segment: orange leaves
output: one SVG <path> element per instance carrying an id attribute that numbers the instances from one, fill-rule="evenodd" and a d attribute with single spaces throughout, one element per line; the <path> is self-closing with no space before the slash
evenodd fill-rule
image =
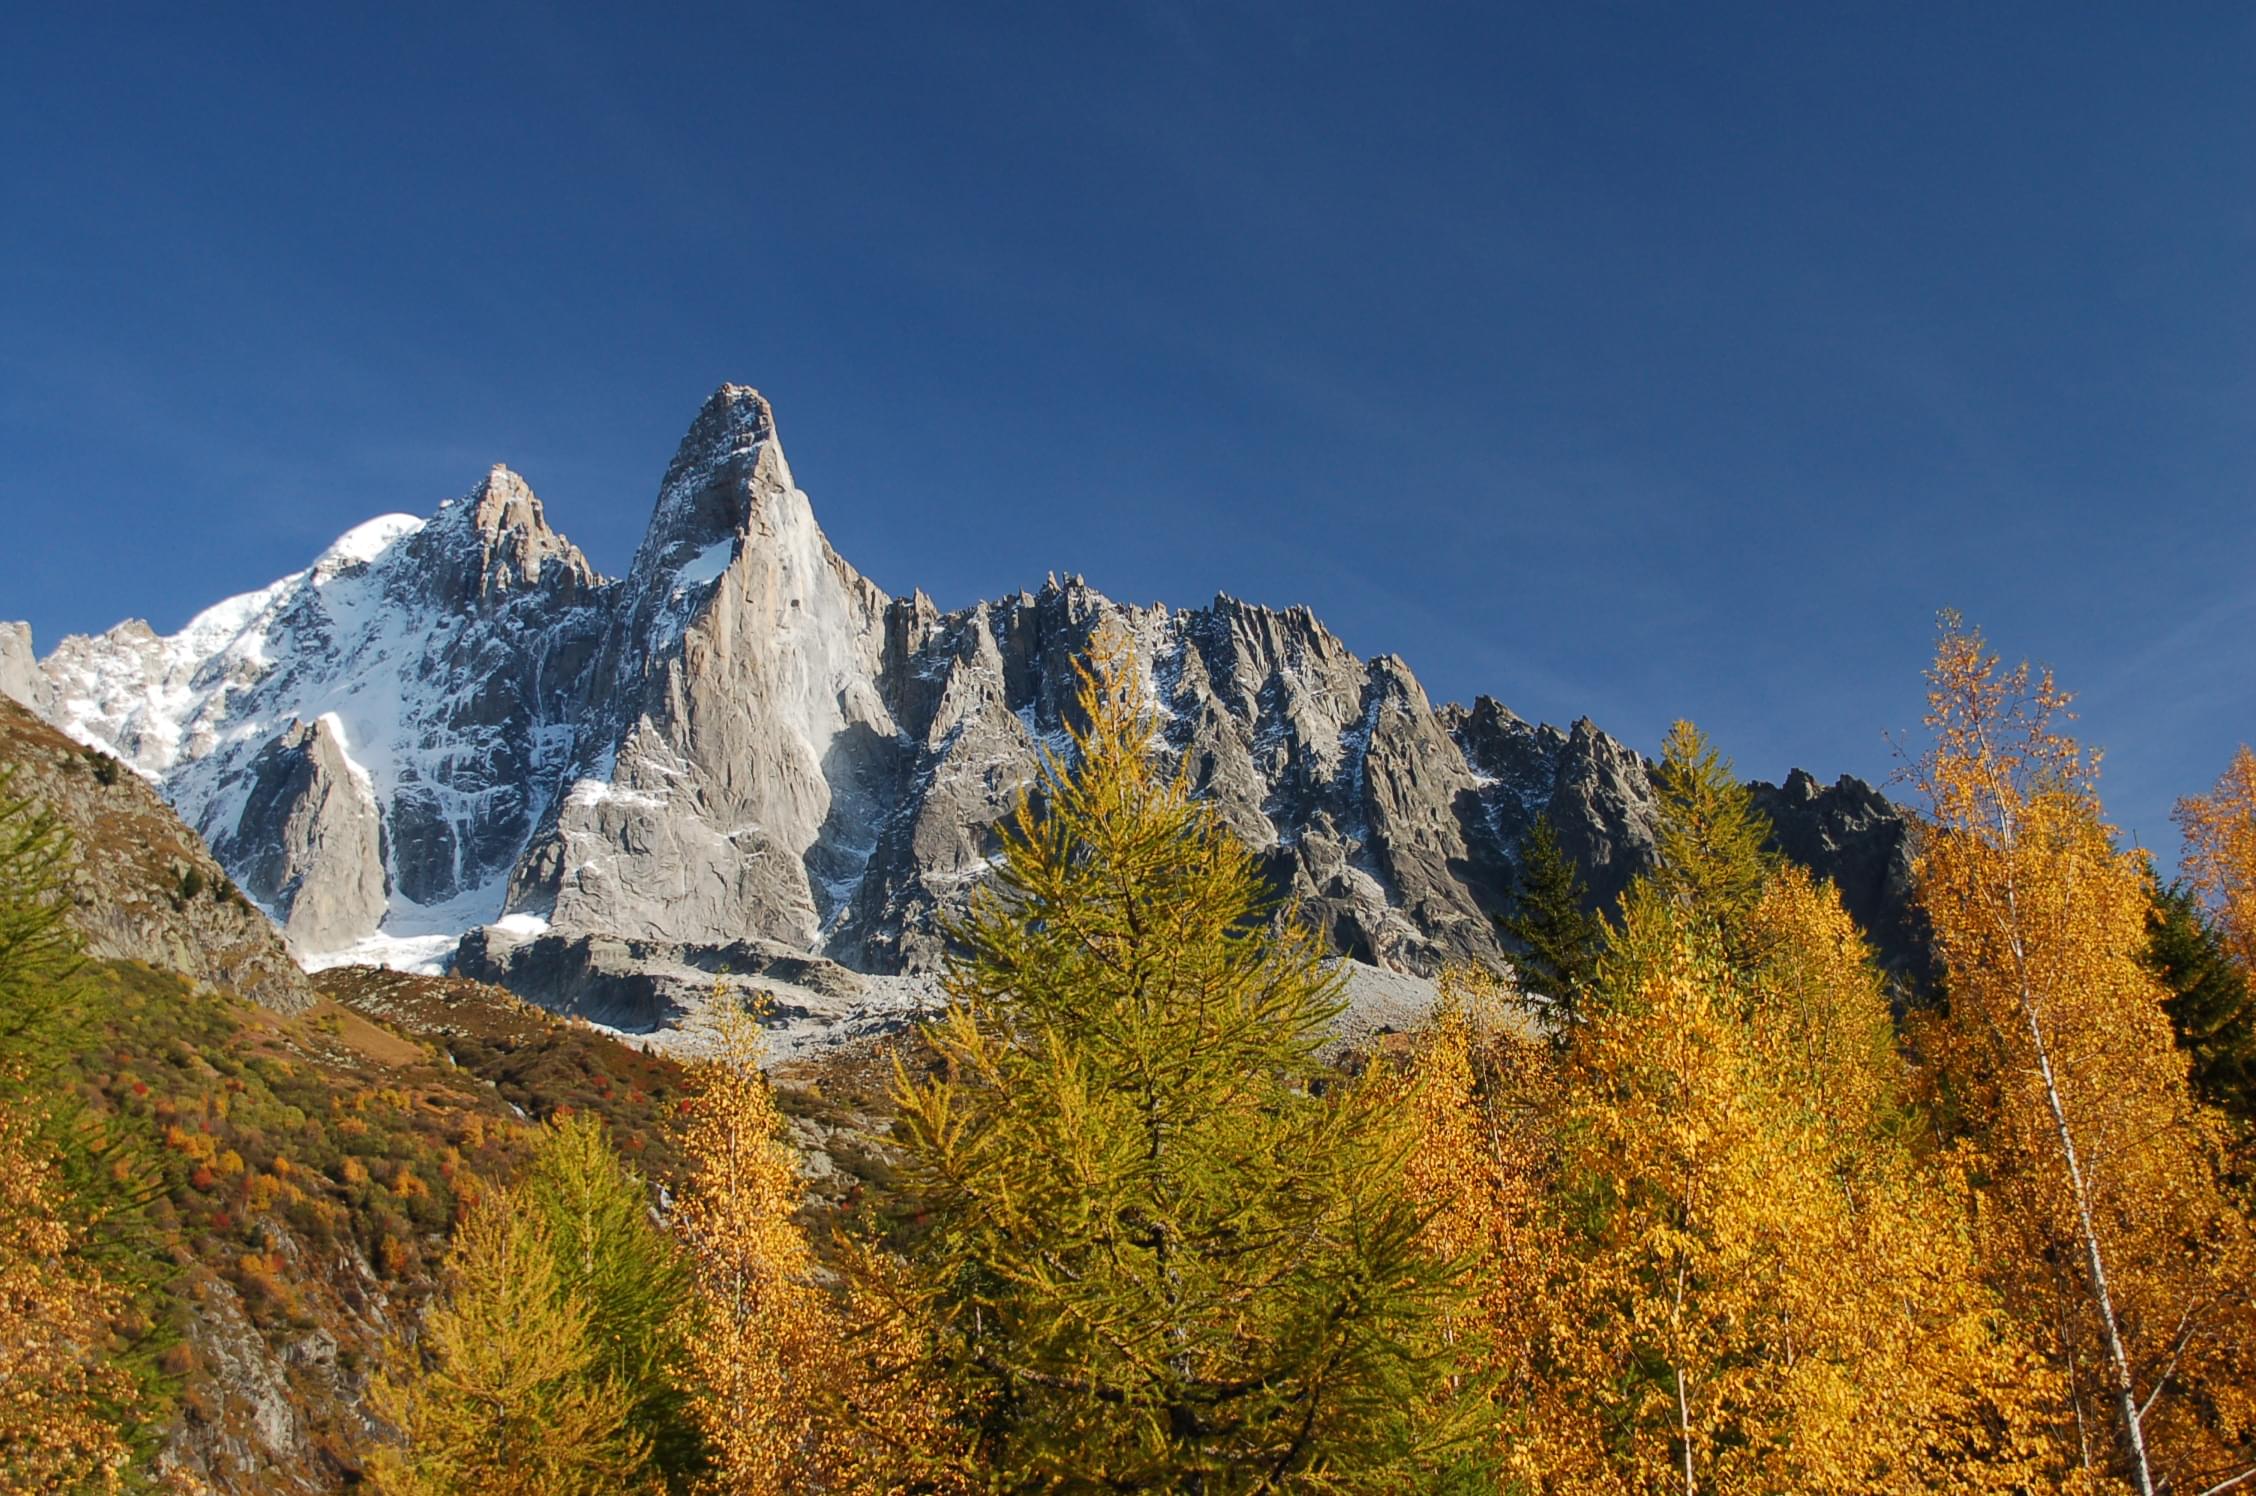
<path id="1" fill-rule="evenodd" d="M 2245 970 L 2256 971 L 2256 752 L 2241 746 L 2209 794 L 2180 799 L 2175 814 L 2187 842 L 2183 864 L 2187 880 L 2217 915 L 2230 950 Z"/>
<path id="2" fill-rule="evenodd" d="M 758 1064 L 761 1050 L 757 1024 L 733 1010 L 720 1028 L 721 1055 L 693 1071 L 693 1105 L 685 1105 L 678 1143 L 689 1166 L 676 1204 L 676 1225 L 688 1254 L 700 1312 L 687 1340 L 692 1412 L 712 1455 L 711 1489 L 732 1496 L 809 1492 L 878 1492 L 900 1488 L 898 1473 L 930 1458 L 943 1445 L 936 1399 L 918 1359 L 910 1302 L 876 1291 L 894 1282 L 881 1260 L 864 1259 L 850 1303 L 841 1303 L 818 1282 L 812 1251 L 795 1217 L 803 1190 L 796 1156 L 782 1138 L 782 1121 Z"/>
<path id="3" fill-rule="evenodd" d="M 796 1382 L 811 1369 L 823 1328 L 810 1250 L 793 1216 L 801 1190 L 796 1160 L 780 1138 L 781 1120 L 758 1064 L 760 1051 L 756 1023 L 734 1010 L 721 1027 L 722 1054 L 694 1072 L 695 1106 L 689 1109 L 678 1142 L 687 1164 L 675 1222 L 688 1251 L 703 1313 L 687 1342 L 696 1380 L 692 1411 L 712 1450 L 718 1489 L 747 1496 L 791 1490 L 803 1476 L 802 1459 L 816 1443 L 815 1402 Z"/>
<path id="4" fill-rule="evenodd" d="M 1540 1213 L 1549 1143 L 1544 1131 L 1556 1066 L 1548 1049 L 1527 1036 L 1502 982 L 1482 971 L 1453 967 L 1440 977 L 1442 1004 L 1402 1074 L 1382 1074 L 1375 1083 L 1385 1105 L 1407 1115 L 1418 1139 L 1403 1167 L 1410 1194 L 1429 1214 L 1424 1235 L 1433 1254 L 1462 1265 L 1472 1301 L 1464 1328 L 1489 1346 L 1484 1368 L 1513 1383 L 1528 1374 L 1529 1350 L 1524 1330 L 1542 1265 L 1551 1254 L 1552 1240 Z"/>
<path id="5" fill-rule="evenodd" d="M 81 1234 L 65 1217 L 61 1182 L 34 1129 L 13 1109 L 0 1108 L 0 1491 L 62 1490 L 96 1486 L 122 1466 L 127 1453 L 114 1410 L 132 1403 L 131 1381 L 105 1358 L 112 1316 L 123 1309 L 123 1298 L 80 1251 Z"/>
<path id="6" fill-rule="evenodd" d="M 2091 1432 L 2078 1457 L 2138 1487 L 2200 1489 L 2249 1452 L 2256 1414 L 2247 1285 L 2255 1268 L 2248 1221 L 2233 1208 L 2215 1173 L 2216 1120 L 2195 1103 L 2163 1004 L 2165 992 L 2144 961 L 2149 903 L 2144 858 L 2117 848 L 2093 787 L 2095 759 L 2056 727 L 2068 700 L 2047 675 L 2002 667 L 1976 634 L 1948 626 L 1929 679 L 1933 747 L 1917 769 L 1937 823 L 1917 866 L 1918 889 L 1947 969 L 1948 1011 L 1919 1032 L 1988 1186 L 1981 1244 L 1988 1269 L 2014 1309 L 2043 1332 L 2051 1362 L 2069 1379 L 2070 1417 Z M 2228 845 L 2236 814 L 2224 789 L 2193 818 Z"/>

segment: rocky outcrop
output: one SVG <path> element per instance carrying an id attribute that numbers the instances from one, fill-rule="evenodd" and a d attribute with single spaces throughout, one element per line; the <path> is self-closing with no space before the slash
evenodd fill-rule
<path id="1" fill-rule="evenodd" d="M 210 986 L 231 988 L 255 1001 L 285 1012 L 299 1012 L 313 1001 L 308 983 L 269 920 L 247 900 L 198 838 L 139 776 L 104 752 L 73 742 L 11 700 L 0 700 L 0 775 L 6 775 L 6 793 L 52 815 L 72 839 L 67 871 L 74 895 L 74 922 L 93 956 L 144 962 Z"/>
<path id="2" fill-rule="evenodd" d="M 1832 879 L 1839 890 L 1844 907 L 1866 932 L 1884 969 L 1899 979 L 1899 995 L 1910 999 L 1931 991 L 1939 977 L 1931 932 L 1915 900 L 1912 873 L 1918 823 L 1864 782 L 1846 775 L 1822 788 L 1812 776 L 1797 768 L 1780 787 L 1757 781 L 1752 787 L 1755 805 L 1773 825 L 1772 846 L 1781 854 Z"/>
<path id="3" fill-rule="evenodd" d="M 709 400 L 669 465 L 647 533 L 619 593 L 595 669 L 574 784 L 511 885 L 509 908 L 544 914 L 569 927 L 676 941 L 726 942 L 747 933 L 808 948 L 819 944 L 839 878 L 853 876 L 875 838 L 878 812 L 901 756 L 897 727 L 874 685 L 887 597 L 833 553 L 785 462 L 768 403 L 753 390 L 727 385 Z"/>
<path id="4" fill-rule="evenodd" d="M 58 647 L 33 684 L 85 740 L 107 744 L 154 777 L 307 950 L 353 945 L 382 924 L 385 937 L 455 934 L 505 916 L 576 946 L 589 974 L 567 979 L 549 946 L 501 958 L 489 940 L 461 954 L 568 1004 L 648 1017 L 674 998 L 610 982 L 619 961 L 704 969 L 681 953 L 757 944 L 879 975 L 929 971 L 943 956 L 943 926 L 989 871 L 999 822 L 1065 747 L 1079 660 L 1099 627 L 1124 629 L 1149 673 L 1157 742 L 1261 859 L 1277 887 L 1340 953 L 1407 972 L 1502 955 L 1494 919 L 1509 909 L 1521 840 L 1546 815 L 1602 905 L 1652 862 L 1654 801 L 1646 762 L 1585 719 L 1564 730 L 1525 722 L 1493 699 L 1436 708 L 1402 659 L 1362 660 L 1304 608 L 1271 609 L 1223 596 L 1196 610 L 1119 605 L 1074 575 L 955 611 L 884 594 L 832 550 L 785 458 L 773 409 L 755 390 L 725 385 L 706 402 L 671 460 L 628 575 L 605 581 L 549 523 L 525 482 L 504 467 L 425 521 L 395 516 L 348 533 L 306 572 L 214 608 L 168 639 L 136 623 Z M 1843 879 L 1854 910 L 1883 929 L 1900 916 L 1901 886 L 1886 871 L 1892 808 L 1834 789 L 1803 803 L 1792 783 L 1780 803 L 1780 845 Z M 365 784 L 374 825 L 347 790 Z"/>
<path id="5" fill-rule="evenodd" d="M 605 584 L 577 549 L 549 528 L 539 503 L 517 475 L 497 466 L 468 496 L 442 504 L 429 520 L 389 515 L 347 532 L 305 571 L 207 610 L 169 638 L 131 620 L 96 638 L 67 638 L 41 666 L 66 725 L 158 779 L 174 804 L 266 898 L 312 874 L 317 895 L 291 933 L 303 950 L 335 949 L 376 931 L 380 921 L 462 899 L 493 906 L 534 825 L 553 808 L 588 697 L 584 677 L 603 633 Z M 277 743 L 300 723 L 326 722 L 327 783 L 360 782 L 375 809 L 381 866 L 370 873 L 364 827 L 332 843 L 344 867 L 313 876 L 298 796 L 279 793 Z M 389 898 L 365 897 L 372 878 Z"/>
<path id="6" fill-rule="evenodd" d="M 509 988 L 550 1010 L 636 1033 L 666 1032 L 670 1051 L 695 1055 L 713 1041 L 713 1026 L 724 1011 L 752 1009 L 765 1029 L 765 1061 L 788 1061 L 903 1028 L 941 1003 L 938 984 L 927 978 L 858 974 L 830 960 L 752 940 L 705 946 L 594 935 L 517 935 L 501 927 L 485 927 L 465 936 L 453 962 L 455 975 Z"/>
<path id="7" fill-rule="evenodd" d="M 218 840 L 214 848 L 252 897 L 274 912 L 293 946 L 314 952 L 337 948 L 376 928 L 386 910 L 389 893 L 382 821 L 369 789 L 347 760 L 331 718 L 294 724 L 260 750 L 246 768 L 250 785 L 237 826 Z"/>
<path id="8" fill-rule="evenodd" d="M 46 683 L 40 671 L 33 647 L 33 637 L 29 626 L 22 623 L 0 622 L 0 694 L 34 711 L 44 711 L 47 697 Z"/>

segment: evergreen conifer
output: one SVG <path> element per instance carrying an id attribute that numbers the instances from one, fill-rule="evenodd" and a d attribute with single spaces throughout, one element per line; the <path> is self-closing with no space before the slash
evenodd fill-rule
<path id="1" fill-rule="evenodd" d="M 548 1122 L 522 1187 L 523 1198 L 541 1217 L 563 1287 L 587 1306 L 591 1336 L 602 1351 L 598 1371 L 615 1383 L 629 1403 L 628 1426 L 650 1445 L 652 1462 L 669 1489 L 685 1489 L 702 1464 L 702 1442 L 687 1412 L 683 1334 L 690 1301 L 689 1278 L 675 1243 L 651 1219 L 648 1186 L 622 1163 L 600 1118 L 576 1113 Z"/>
<path id="2" fill-rule="evenodd" d="M 1586 907 L 1587 891 L 1577 868 L 1561 847 L 1552 821 L 1546 815 L 1537 819 L 1523 842 L 1513 913 L 1499 919 L 1499 925 L 1521 948 L 1512 958 L 1523 994 L 1546 998 L 1555 1034 L 1565 1036 L 1577 1020 L 1582 998 L 1595 980 L 1597 960 L 1605 935 L 1605 922 Z"/>
<path id="3" fill-rule="evenodd" d="M 2256 1002 L 2252 1002 L 2247 976 L 2231 956 L 2220 932 L 2204 913 L 2198 898 L 2187 886 L 2155 886 L 2148 916 L 2147 964 L 2170 991 L 2163 1004 L 2175 1029 L 2179 1046 L 2189 1054 L 2192 1084 L 2203 1099 L 2243 1123 L 2256 1122 Z"/>
<path id="4" fill-rule="evenodd" d="M 1485 1402 L 1467 1369 L 1476 1350 L 1444 1330 L 1464 1302 L 1456 1265 L 1434 1259 L 1401 1175 L 1412 1132 L 1369 1088 L 1333 1086 L 1318 1053 L 1340 1001 L 1338 980 L 1297 921 L 1279 922 L 1255 862 L 1181 778 L 1154 768 L 1138 669 L 1125 645 L 1106 638 L 1082 684 L 1071 768 L 1052 763 L 1042 815 L 1025 802 L 1007 829 L 996 891 L 976 905 L 949 976 L 951 1011 L 928 1032 L 942 1066 L 937 1079 L 900 1085 L 910 1205 L 923 1227 L 908 1259 L 939 1322 L 942 1353 L 981 1420 L 979 1457 L 995 1490 L 1372 1491 L 1480 1489 Z"/>

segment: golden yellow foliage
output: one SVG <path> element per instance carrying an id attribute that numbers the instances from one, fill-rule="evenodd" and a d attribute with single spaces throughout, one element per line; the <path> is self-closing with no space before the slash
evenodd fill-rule
<path id="1" fill-rule="evenodd" d="M 815 1258 L 796 1217 L 804 1185 L 760 1063 L 762 1048 L 756 1021 L 734 1008 L 720 1028 L 720 1054 L 693 1071 L 692 1092 L 678 1141 L 687 1164 L 675 1213 L 699 1301 L 699 1317 L 686 1345 L 692 1376 L 691 1412 L 712 1453 L 709 1489 L 735 1496 L 812 1492 L 880 1492 L 909 1488 L 936 1491 L 950 1488 L 935 1452 L 944 1447 L 942 1401 L 924 1371 L 920 1338 L 911 1332 L 915 1307 L 882 1257 L 866 1252 L 855 1262 L 854 1287 L 842 1303 L 818 1282 Z"/>
<path id="2" fill-rule="evenodd" d="M 1418 1139 L 1403 1166 L 1410 1193 L 1428 1213 L 1424 1236 L 1434 1255 L 1464 1265 L 1472 1303 L 1460 1332 L 1485 1345 L 1474 1363 L 1504 1389 L 1523 1389 L 1534 1371 L 1529 1322 L 1555 1255 L 1556 1239 L 1543 1210 L 1550 1126 L 1555 1119 L 1557 1069 L 1551 1047 L 1533 1037 L 1509 980 L 1479 968 L 1459 966 L 1441 973 L 1437 1009 L 1402 1071 L 1377 1071 L 1374 1083 L 1386 1103 L 1407 1115 Z"/>
<path id="3" fill-rule="evenodd" d="M 755 1022 L 734 1009 L 720 1031 L 721 1054 L 696 1070 L 680 1144 L 687 1166 L 675 1215 L 699 1294 L 700 1321 L 688 1340 L 688 1358 L 696 1378 L 691 1410 L 713 1453 L 712 1489 L 738 1496 L 805 1490 L 825 1464 L 814 1389 L 824 1328 L 811 1251 L 793 1216 L 803 1191 L 796 1159 L 780 1137 L 780 1119 L 759 1064 L 761 1051 Z"/>
<path id="4" fill-rule="evenodd" d="M 1795 866 L 1772 870 L 1747 922 L 1752 1053 L 1780 1101 L 1818 1139 L 1847 1214 L 1848 1255 L 1838 1269 L 1842 1331 L 1854 1342 L 1863 1395 L 1885 1410 L 1861 1432 L 1876 1467 L 1875 1489 L 2022 1490 L 2056 1475 L 2047 1447 L 2048 1409 L 2058 1404 L 2056 1380 L 2030 1353 L 2029 1336 L 1983 1281 L 1972 1234 L 1979 1201 L 1954 1158 L 1920 1161 L 1905 1144 L 1905 1071 L 1881 982 L 1865 941 L 1834 890 Z"/>
<path id="5" fill-rule="evenodd" d="M 2202 1492 L 2256 1464 L 2256 1345 L 2250 1229 L 2218 1185 L 2218 1120 L 2196 1103 L 2163 1004 L 2165 992 L 2144 962 L 2149 902 L 2144 858 L 2117 848 L 2093 788 L 2095 763 L 2055 725 L 2068 703 L 2049 675 L 2004 668 L 1975 633 L 1948 626 L 1931 675 L 1929 724 L 1936 739 L 1919 772 L 1936 825 L 1917 867 L 1918 886 L 1947 969 L 1948 1014 L 1919 1033 L 1942 1081 L 1941 1099 L 1969 1141 L 1985 1184 L 1981 1247 L 1990 1272 L 2067 1381 L 2074 1454 L 2091 1480 L 2120 1481 L 2139 1491 Z"/>
<path id="6" fill-rule="evenodd" d="M 643 1466 L 645 1446 L 626 1426 L 627 1398 L 601 1370 L 602 1348 L 589 1332 L 589 1309 L 564 1287 L 542 1217 L 504 1190 L 473 1206 L 458 1229 L 448 1257 L 448 1295 L 426 1315 L 418 1345 L 395 1342 L 370 1388 L 370 1406 L 400 1434 L 400 1444 L 379 1450 L 368 1471 L 374 1488 L 388 1496 L 608 1496 L 631 1489 Z"/>
<path id="7" fill-rule="evenodd" d="M 81 1254 L 81 1235 L 63 1215 L 61 1184 L 36 1132 L 19 1112 L 0 1106 L 0 1493 L 78 1490 L 112 1485 L 128 1454 L 117 1420 L 132 1399 L 131 1381 L 104 1359 L 112 1316 L 123 1308 L 123 1298 Z"/>
<path id="8" fill-rule="evenodd" d="M 1771 873 L 1747 917 L 1753 1040 L 1788 1097 L 1797 1100 L 1845 1158 L 1870 1157 L 1869 1142 L 1885 1133 L 1899 1105 L 1902 1075 L 1892 1018 L 1863 936 L 1830 884 L 1820 884 L 1801 867 L 1787 865 Z"/>
<path id="9" fill-rule="evenodd" d="M 1438 1246 L 1480 1264 L 1475 1329 L 1491 1344 L 1507 1473 L 1524 1488 L 1561 1493 L 1652 1491 L 1902 1492 L 2037 1489 L 2047 1479 L 2041 1414 L 2029 1404 L 2048 1379 L 1977 1274 L 1964 1181 L 1923 1172 L 1889 1136 L 1898 1067 L 1876 978 L 1834 892 L 1795 873 L 1774 873 L 1742 916 L 1749 968 L 1728 968 L 1704 922 L 1662 899 L 1632 900 L 1600 1000 L 1564 1056 L 1469 1015 L 1496 1004 L 1494 985 L 1457 974 L 1401 1085 L 1422 1133 L 1408 1170 Z"/>
<path id="10" fill-rule="evenodd" d="M 2237 750 L 2227 769 L 2207 795 L 2181 798 L 2175 814 L 2186 839 L 2182 865 L 2188 881 L 2216 913 L 2227 946 L 2245 971 L 2256 972 L 2256 753 L 2244 745 Z"/>
<path id="11" fill-rule="evenodd" d="M 243 1201 L 243 1209 L 246 1216 L 255 1216 L 270 1211 L 285 1187 L 283 1181 L 269 1175 L 253 1175 L 246 1180 Z"/>

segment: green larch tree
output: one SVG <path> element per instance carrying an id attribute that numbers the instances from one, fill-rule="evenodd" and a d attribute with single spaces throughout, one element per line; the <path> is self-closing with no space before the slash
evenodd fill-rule
<path id="1" fill-rule="evenodd" d="M 68 921 L 73 907 L 68 872 L 72 850 L 70 838 L 53 816 L 13 790 L 13 773 L 0 768 L 0 1062 L 15 1062 L 34 1078 L 62 1060 L 85 1005 L 84 960 L 81 942 Z"/>
<path id="2" fill-rule="evenodd" d="M 691 1304 L 689 1279 L 677 1243 L 652 1220 L 650 1187 L 623 1164 L 600 1118 L 582 1112 L 548 1122 L 521 1187 L 521 1197 L 542 1219 L 563 1289 L 586 1306 L 592 1340 L 600 1349 L 598 1373 L 617 1386 L 628 1403 L 627 1426 L 649 1445 L 654 1468 L 670 1489 L 684 1490 L 703 1465 L 703 1443 L 687 1410 L 684 1328 Z"/>
<path id="3" fill-rule="evenodd" d="M 928 1029 L 940 1074 L 900 1084 L 906 1196 L 918 1230 L 907 1259 L 938 1327 L 940 1355 L 980 1416 L 977 1457 L 993 1490 L 1372 1491 L 1484 1489 L 1483 1408 L 1464 1345 L 1446 1330 L 1465 1299 L 1456 1266 L 1430 1251 L 1401 1173 L 1414 1133 L 1371 1089 L 1340 1084 L 1318 1057 L 1341 990 L 1303 926 L 1277 913 L 1253 859 L 1182 779 L 1154 766 L 1140 674 L 1126 645 L 1106 635 L 1083 679 L 1072 764 L 1051 764 L 1043 812 L 1026 802 L 1005 828 L 1002 867 L 959 935 L 947 1015 Z"/>
<path id="4" fill-rule="evenodd" d="M 395 1342 L 369 1391 L 372 1410 L 398 1432 L 400 1443 L 380 1449 L 368 1472 L 375 1489 L 390 1496 L 609 1496 L 648 1485 L 648 1446 L 629 1424 L 633 1403 L 623 1386 L 606 1371 L 607 1349 L 595 1339 L 588 1302 L 567 1287 L 557 1248 L 543 1215 L 512 1191 L 481 1198 L 459 1224 L 447 1261 L 445 1296 L 426 1313 L 417 1342 Z"/>

